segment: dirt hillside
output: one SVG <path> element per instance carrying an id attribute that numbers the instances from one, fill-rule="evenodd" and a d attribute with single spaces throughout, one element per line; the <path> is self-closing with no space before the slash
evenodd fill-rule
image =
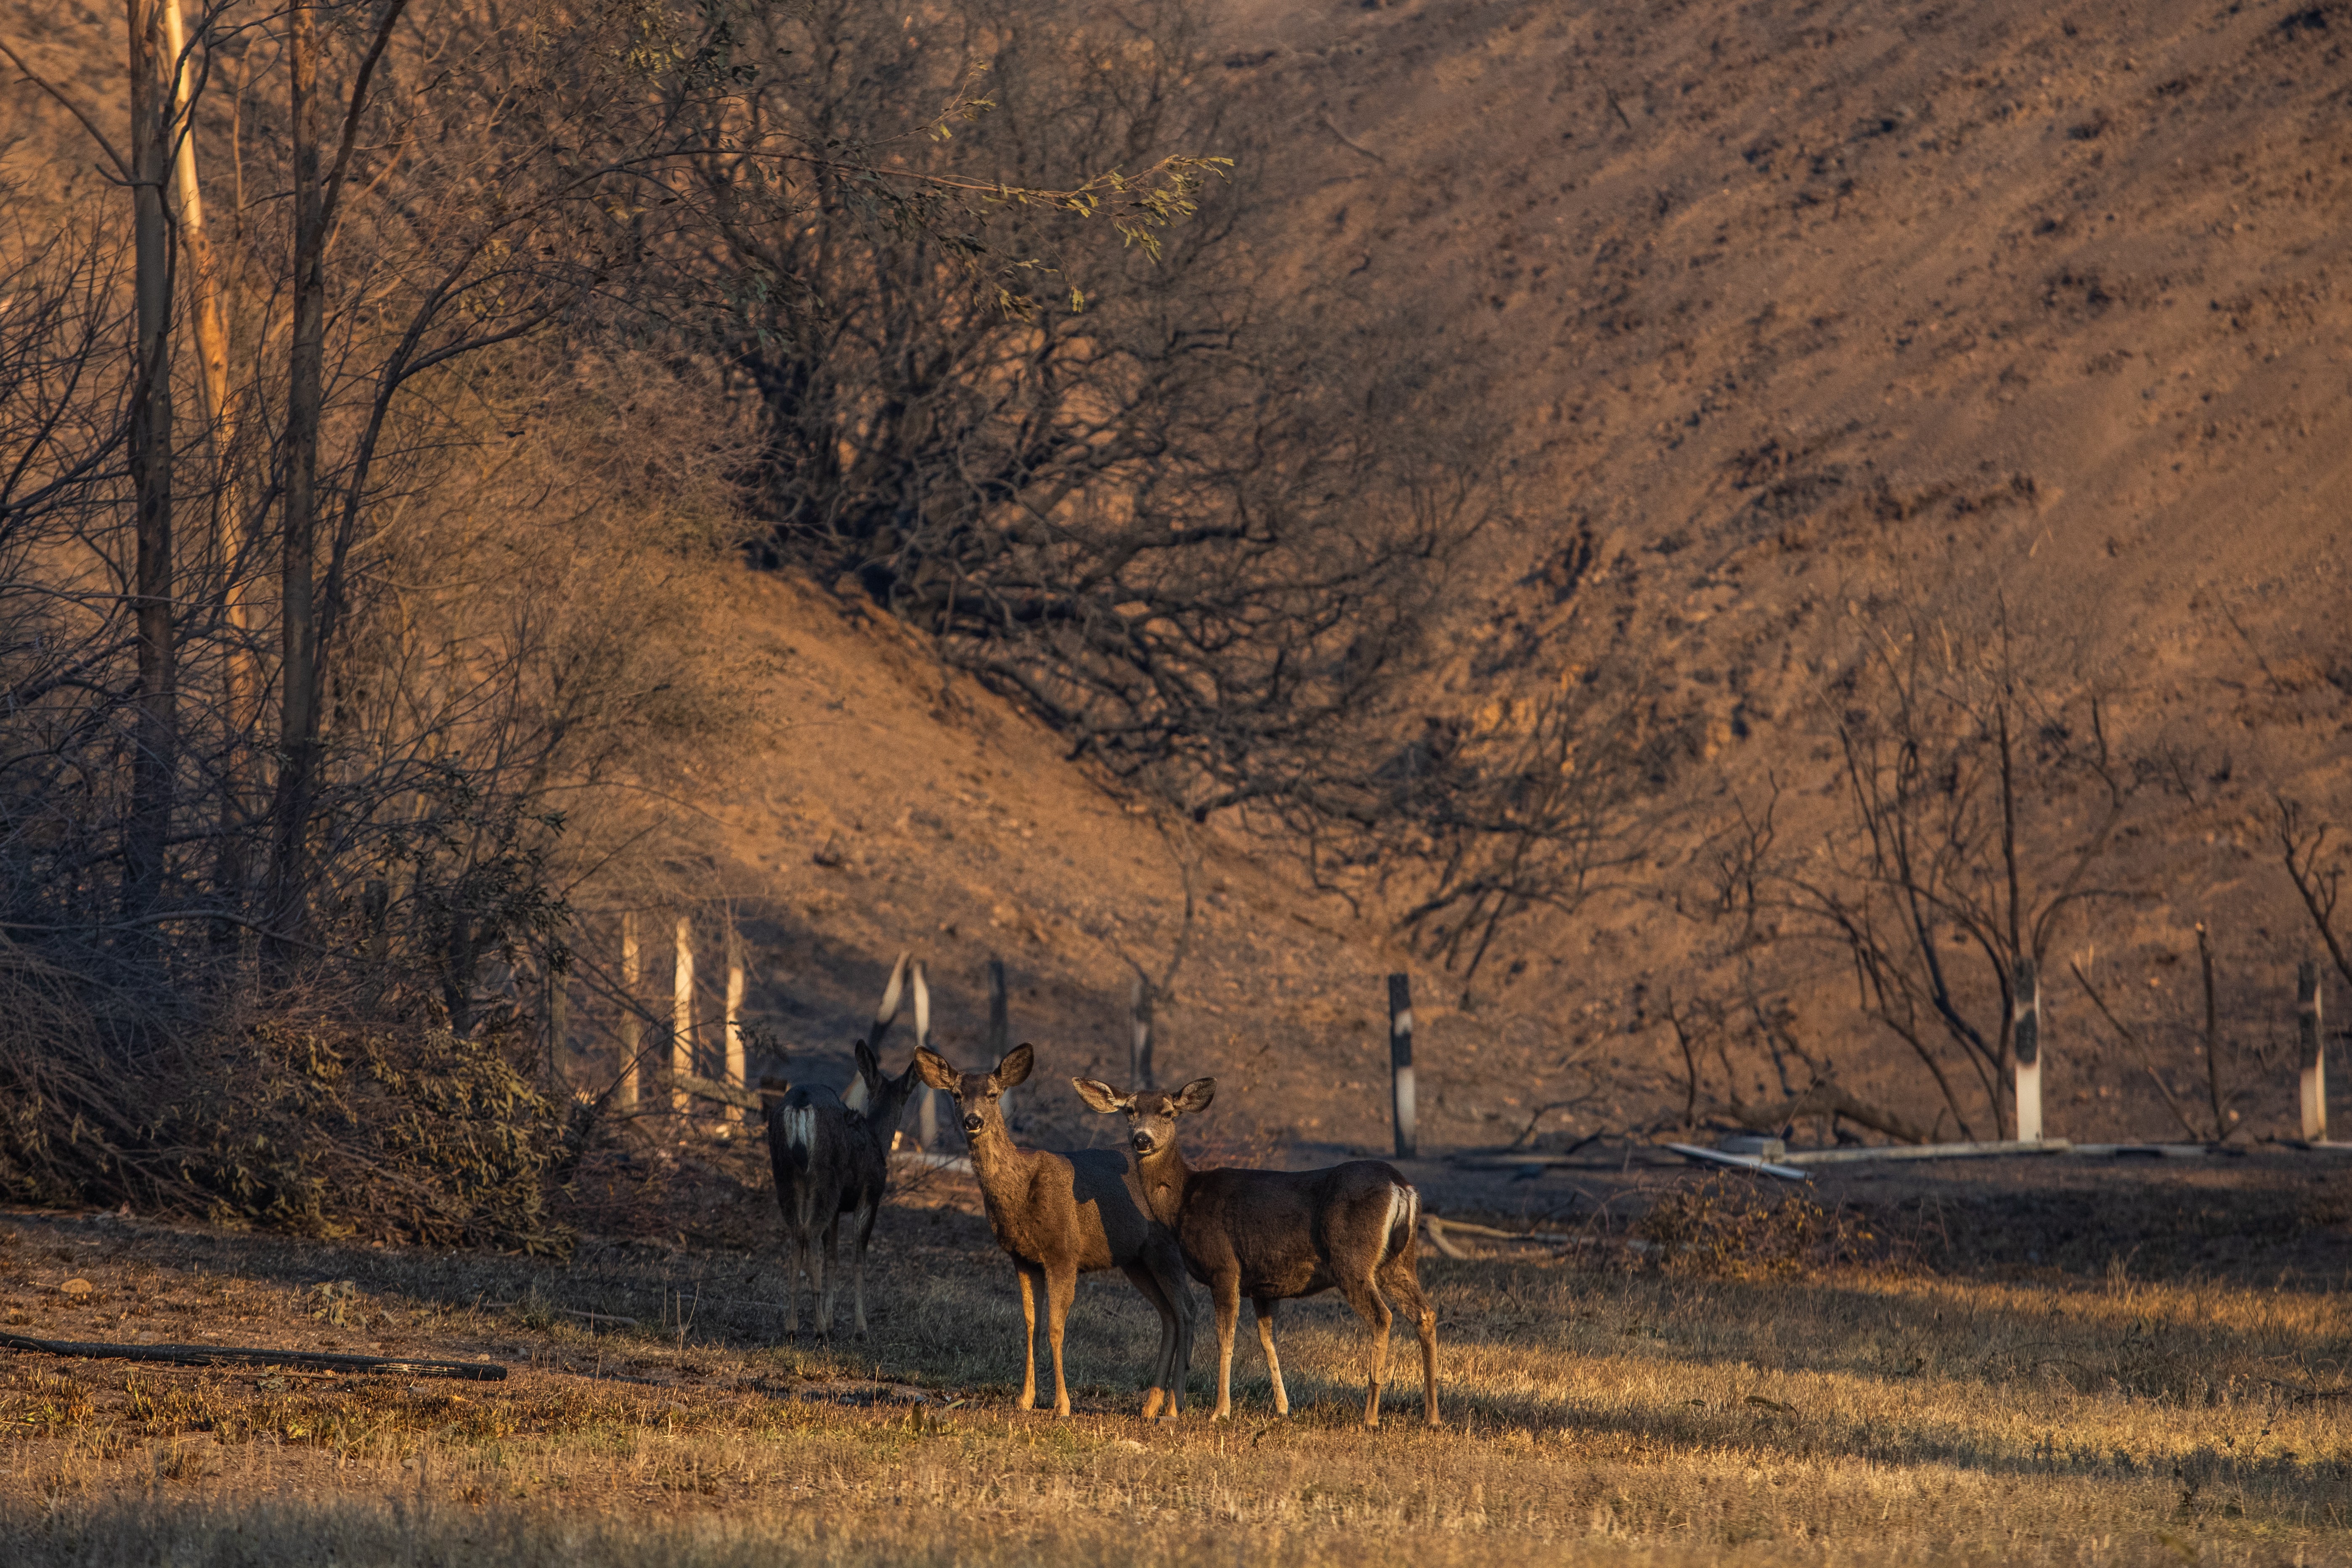
<path id="1" fill-rule="evenodd" d="M 1220 64 L 1192 85 L 1273 127 L 1255 245 L 1276 291 L 1338 285 L 1364 300 L 1410 302 L 1484 367 L 1494 419 L 1510 429 L 1522 523 L 1475 563 L 1490 615 L 1466 631 L 1440 708 L 1475 705 L 1482 669 L 1536 657 L 1566 619 L 1601 607 L 1618 642 L 1667 672 L 1664 704 L 1686 738 L 1681 830 L 1620 894 L 1570 919 L 1519 927 L 1472 1012 L 1439 975 L 1421 987 L 1424 1135 L 1441 1144 L 1513 1137 L 1557 1101 L 1539 1131 L 1643 1124 L 1676 1100 L 1656 998 L 1694 984 L 1706 935 L 1675 912 L 1708 815 L 1775 782 L 1802 800 L 1836 784 L 1818 727 L 1822 677 L 1853 634 L 1840 610 L 1868 588 L 1995 582 L 2021 621 L 2065 627 L 2118 675 L 2117 724 L 2180 759 L 2184 789 L 2147 791 L 2117 867 L 2123 899 L 2066 938 L 2132 983 L 2173 988 L 2196 921 L 2210 922 L 2245 1038 L 2272 1051 L 2291 1025 L 2279 998 L 2308 936 L 2266 826 L 2273 789 L 2352 820 L 2352 652 L 2342 479 L 2352 431 L 2344 238 L 2352 212 L 2352 6 L 2296 1 L 2068 8 L 2019 3 L 1539 5 L 1528 0 L 1288 6 L 1229 0 L 1208 14 Z M 844 597 L 798 581 L 745 574 L 740 627 L 782 654 L 764 718 L 738 754 L 680 761 L 677 805 L 723 821 L 728 861 L 709 868 L 754 942 L 751 1016 L 788 1053 L 770 1071 L 836 1073 L 898 947 L 931 956 L 944 1043 L 977 1056 L 991 953 L 1013 974 L 1013 1029 L 1050 1047 L 1024 1115 L 1070 1137 L 1089 1131 L 1060 1079 L 1121 1062 L 1132 965 L 1160 974 L 1182 930 L 1184 859 L 1194 856 L 1195 937 L 1161 1022 L 1160 1075 L 1217 1074 L 1228 1135 L 1369 1150 L 1385 1143 L 1383 973 L 1407 960 L 1381 912 L 1309 896 L 1278 858 L 1216 833 L 1173 838 L 1066 762 L 1053 737 Z M 2167 1131 L 2157 1092 L 2064 991 L 2053 993 L 2052 1132 L 2105 1138 Z M 1923 1080 L 1857 1023 L 1835 963 L 1790 970 L 1797 1020 L 1857 1086 L 1925 1118 Z M 2294 1092 L 2284 1073 L 2262 1082 L 2248 1124 L 2284 1131 Z M 581 952 L 610 973 L 614 919 L 587 899 Z M 115 58 L 110 43 L 62 78 L 96 90 Z M 27 35 L 53 67 L 75 52 L 63 26 Z M 583 1044 L 611 1022 L 583 1003 Z"/>
<path id="2" fill-rule="evenodd" d="M 1496 606 L 1475 647 L 1539 647 L 1557 622 L 1605 595 L 1623 647 L 1663 653 L 1689 737 L 1691 795 L 1755 795 L 1769 774 L 1800 797 L 1834 781 L 1814 725 L 1821 673 L 1853 633 L 1837 611 L 1864 586 L 1994 578 L 2020 617 L 2068 627 L 2119 673 L 2121 723 L 2193 759 L 2202 776 L 2134 818 L 2118 870 L 2133 893 L 2070 942 L 2159 985 L 2208 920 L 2249 1031 L 2283 1033 L 2285 968 L 2308 940 L 2266 826 L 2273 788 L 2339 807 L 2352 794 L 2345 733 L 2352 669 L 2340 481 L 2351 428 L 2344 290 L 2352 10 L 2290 5 L 2154 5 L 2127 17 L 2023 5 L 1553 6 L 1432 2 L 1381 8 L 1228 6 L 1219 20 L 1223 68 L 1199 84 L 1287 126 L 1272 183 L 1289 205 L 1267 244 L 1277 276 L 1424 304 L 1491 370 L 1494 416 L 1514 429 L 1526 524 L 1485 563 Z M 1165 952 L 1181 899 L 1158 835 L 1058 768 L 1050 742 L 976 695 L 943 726 L 873 672 L 856 700 L 898 708 L 886 798 L 858 771 L 810 773 L 783 837 L 892 847 L 896 877 L 930 880 L 918 918 L 973 971 L 989 942 L 1064 975 L 1058 1021 L 1108 1053 L 1127 976 L 1117 950 Z M 1552 1099 L 1578 1098 L 1568 1121 L 1650 1112 L 1664 1040 L 1650 1004 L 1701 943 L 1664 906 L 1690 870 L 1691 837 L 1604 910 L 1526 930 L 1479 1013 L 1423 1005 L 1430 1100 L 1446 1137 L 1476 1137 Z M 1187 1071 L 1265 1064 L 1252 1111 L 1286 1131 L 1375 1143 L 1379 972 L 1399 957 L 1378 921 L 1298 895 L 1226 845 L 1174 1036 Z M 2167 1120 L 2137 1065 L 2101 1039 L 2079 997 L 2053 994 L 2053 1131 L 2087 1137 L 2159 1132 Z M 1916 1083 L 1825 983 L 1795 998 L 1802 1025 L 1874 1091 L 1927 1112 Z M 2270 1131 L 2293 1113 L 2284 1076 L 2254 1112 Z M 1449 702 L 1477 700 L 1467 651 Z M 845 888 L 849 877 L 793 867 L 795 879 Z M 846 737 L 811 740 L 787 776 Z"/>

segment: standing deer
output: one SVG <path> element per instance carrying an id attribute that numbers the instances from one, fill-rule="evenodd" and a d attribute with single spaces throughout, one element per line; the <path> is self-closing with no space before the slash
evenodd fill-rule
<path id="1" fill-rule="evenodd" d="M 1016 1148 L 1002 1118 L 1001 1096 L 1029 1076 L 1034 1061 L 1034 1047 L 1023 1043 L 984 1074 L 964 1074 L 929 1048 L 919 1049 L 914 1064 L 926 1082 L 956 1102 L 992 1232 L 1018 1270 L 1026 1332 L 1020 1410 L 1034 1408 L 1036 1391 L 1036 1332 L 1040 1294 L 1045 1310 L 1055 1379 L 1055 1413 L 1065 1419 L 1072 1413 L 1064 1370 L 1065 1329 L 1079 1273 L 1118 1268 L 1151 1303 L 1160 1317 L 1162 1332 L 1142 1411 L 1146 1419 L 1174 1419 L 1182 1414 L 1183 1381 L 1192 1356 L 1192 1310 L 1182 1259 L 1171 1232 L 1151 1218 L 1132 1184 L 1128 1159 L 1108 1149 L 1055 1152 Z"/>
<path id="2" fill-rule="evenodd" d="M 863 1339 L 867 1333 L 865 1292 L 866 1258 L 870 1238 L 887 1184 L 889 1141 L 918 1076 L 913 1065 L 896 1079 L 882 1076 L 877 1051 L 896 1016 L 909 969 L 909 954 L 898 955 L 867 1041 L 856 1042 L 858 1105 L 854 1109 L 830 1088 L 797 1085 L 766 1110 L 766 1127 L 777 1194 L 795 1257 L 786 1289 L 786 1331 L 797 1338 L 799 1276 L 809 1275 L 819 1338 L 829 1340 L 835 1317 L 834 1276 L 841 1217 L 849 1215 L 854 1246 L 853 1290 L 855 1332 Z M 919 1050 L 929 1034 L 929 998 L 922 963 L 917 959 L 911 968 Z"/>
<path id="3" fill-rule="evenodd" d="M 1071 1079 L 1081 1099 L 1096 1111 L 1128 1115 L 1138 1172 L 1154 1215 L 1175 1233 L 1191 1275 L 1211 1288 L 1219 1343 L 1218 1401 L 1213 1419 L 1231 1418 L 1230 1380 L 1240 1296 L 1250 1295 L 1279 1415 L 1290 1413 L 1272 1332 L 1277 1301 L 1337 1288 L 1368 1327 L 1371 1364 L 1363 1423 L 1376 1428 L 1393 1316 L 1381 1291 L 1395 1295 L 1413 1316 L 1422 1350 L 1426 1419 L 1437 1426 L 1435 1316 L 1417 1281 L 1418 1193 L 1391 1164 L 1377 1161 L 1357 1161 L 1309 1172 L 1189 1168 L 1177 1142 L 1175 1119 L 1207 1109 L 1216 1086 L 1204 1077 L 1174 1093 L 1122 1093 L 1096 1079 Z"/>

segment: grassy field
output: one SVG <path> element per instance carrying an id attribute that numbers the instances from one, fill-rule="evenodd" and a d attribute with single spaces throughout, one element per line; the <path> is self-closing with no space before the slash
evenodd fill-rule
<path id="1" fill-rule="evenodd" d="M 1442 1326 L 1443 1432 L 1399 1417 L 1372 1434 L 1357 1427 L 1359 1342 L 1336 1300 L 1296 1305 L 1284 1320 L 1284 1359 L 1298 1415 L 1277 1420 L 1245 1325 L 1236 1423 L 1148 1426 L 1134 1417 L 1155 1320 L 1115 1276 L 1083 1285 L 1069 1346 L 1080 1411 L 1067 1423 L 1013 1411 L 1021 1321 L 1013 1280 L 962 1195 L 941 1187 L 886 1215 L 875 1338 L 830 1349 L 771 1344 L 782 1278 L 766 1258 L 730 1251 L 587 1245 L 570 1263 L 328 1247 L 82 1216 L 10 1215 L 0 1250 L 0 1294 L 13 1331 L 83 1339 L 191 1341 L 499 1357 L 516 1370 L 499 1384 L 168 1368 L 18 1355 L 1 1363 L 0 1557 L 13 1563 L 1196 1563 L 1482 1564 L 1508 1562 L 2251 1563 L 2352 1561 L 2347 1312 L 2330 1291 L 2106 1276 L 1966 1279 L 1918 1269 L 1841 1268 L 1749 1279 L 1547 1257 L 1424 1258 Z M 1401 1354 L 1390 1412 L 1416 1414 L 1417 1358 Z M 1213 1351 L 1194 1359 L 1193 1399 L 1206 1393 Z"/>

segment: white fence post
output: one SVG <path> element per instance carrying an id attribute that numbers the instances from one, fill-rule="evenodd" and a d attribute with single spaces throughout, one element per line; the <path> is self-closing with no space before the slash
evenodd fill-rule
<path id="1" fill-rule="evenodd" d="M 2012 1037 L 2015 1060 L 2016 1137 L 2020 1142 L 2038 1142 L 2042 1138 L 2041 1035 L 2042 1031 L 2042 1002 L 2036 966 L 2032 956 L 2020 956 L 2015 963 Z"/>
<path id="2" fill-rule="evenodd" d="M 747 987 L 745 953 L 740 935 L 730 912 L 726 930 L 727 975 L 724 1020 L 725 1040 L 724 1080 L 730 1088 L 746 1088 L 746 1050 L 740 1016 Z M 748 1117 L 744 1107 L 730 1104 L 724 1112 L 729 1120 L 741 1123 Z"/>
<path id="3" fill-rule="evenodd" d="M 638 916 L 635 910 L 624 911 L 621 921 L 621 985 L 623 990 L 620 1029 L 624 1064 L 614 1096 L 622 1111 L 635 1111 L 638 1105 L 643 1020 L 638 1011 L 643 976 Z"/>
<path id="4" fill-rule="evenodd" d="M 673 1028 L 670 1055 L 671 1108 L 673 1114 L 684 1115 L 688 1110 L 688 1095 L 683 1080 L 694 1071 L 694 1014 L 695 963 L 691 917 L 681 913 L 675 924 L 675 957 L 673 1003 Z"/>

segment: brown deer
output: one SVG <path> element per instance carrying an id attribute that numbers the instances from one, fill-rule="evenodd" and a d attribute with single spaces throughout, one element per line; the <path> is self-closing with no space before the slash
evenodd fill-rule
<path id="1" fill-rule="evenodd" d="M 854 1247 L 853 1292 L 855 1334 L 863 1339 L 867 1333 L 865 1291 L 866 1257 L 873 1229 L 888 1182 L 888 1148 L 901 1111 L 918 1079 L 913 1065 L 897 1078 L 883 1077 L 877 1052 L 898 1011 L 911 956 L 901 952 L 893 970 L 868 1042 L 856 1042 L 857 1106 L 853 1107 L 829 1088 L 796 1084 L 766 1110 L 766 1128 L 777 1194 L 794 1258 L 786 1289 L 786 1331 L 797 1338 L 799 1278 L 809 1275 L 818 1336 L 829 1340 L 835 1318 L 835 1286 L 841 1216 L 849 1215 Z M 928 994 L 922 964 L 919 959 L 911 966 L 919 1049 L 928 1035 Z"/>
<path id="2" fill-rule="evenodd" d="M 1127 1157 L 1108 1149 L 1054 1152 L 1016 1148 L 1003 1120 L 1000 1098 L 1029 1075 L 1034 1062 L 1034 1047 L 1023 1043 L 986 1073 L 964 1074 L 929 1048 L 919 1049 L 914 1065 L 926 1082 L 955 1100 L 994 1237 L 1016 1265 L 1025 1325 L 1024 1384 L 1017 1407 L 1027 1411 L 1036 1405 L 1036 1322 L 1042 1294 L 1053 1361 L 1055 1415 L 1066 1418 L 1072 1413 L 1064 1370 L 1065 1331 L 1078 1274 L 1118 1268 L 1150 1302 L 1161 1319 L 1161 1336 L 1143 1407 L 1145 1419 L 1176 1419 L 1182 1412 L 1184 1377 L 1192 1356 L 1192 1307 L 1182 1259 L 1171 1232 L 1151 1218 L 1134 1186 Z"/>
<path id="3" fill-rule="evenodd" d="M 1191 1275 L 1211 1288 L 1219 1344 L 1218 1400 L 1213 1419 L 1231 1418 L 1230 1380 L 1240 1296 L 1250 1295 L 1279 1415 L 1290 1413 L 1272 1332 L 1277 1301 L 1337 1288 L 1368 1327 L 1370 1369 L 1363 1423 L 1376 1428 L 1393 1316 L 1382 1290 L 1396 1297 L 1414 1319 L 1422 1351 L 1426 1422 L 1440 1426 L 1435 1386 L 1435 1319 L 1417 1279 L 1418 1193 L 1385 1162 L 1360 1161 L 1308 1172 L 1189 1168 L 1176 1140 L 1176 1118 L 1208 1108 L 1215 1082 L 1204 1077 L 1172 1095 L 1148 1091 L 1124 1094 L 1097 1080 L 1072 1079 L 1081 1100 L 1097 1111 L 1128 1115 L 1137 1169 L 1153 1215 L 1175 1233 Z"/>

